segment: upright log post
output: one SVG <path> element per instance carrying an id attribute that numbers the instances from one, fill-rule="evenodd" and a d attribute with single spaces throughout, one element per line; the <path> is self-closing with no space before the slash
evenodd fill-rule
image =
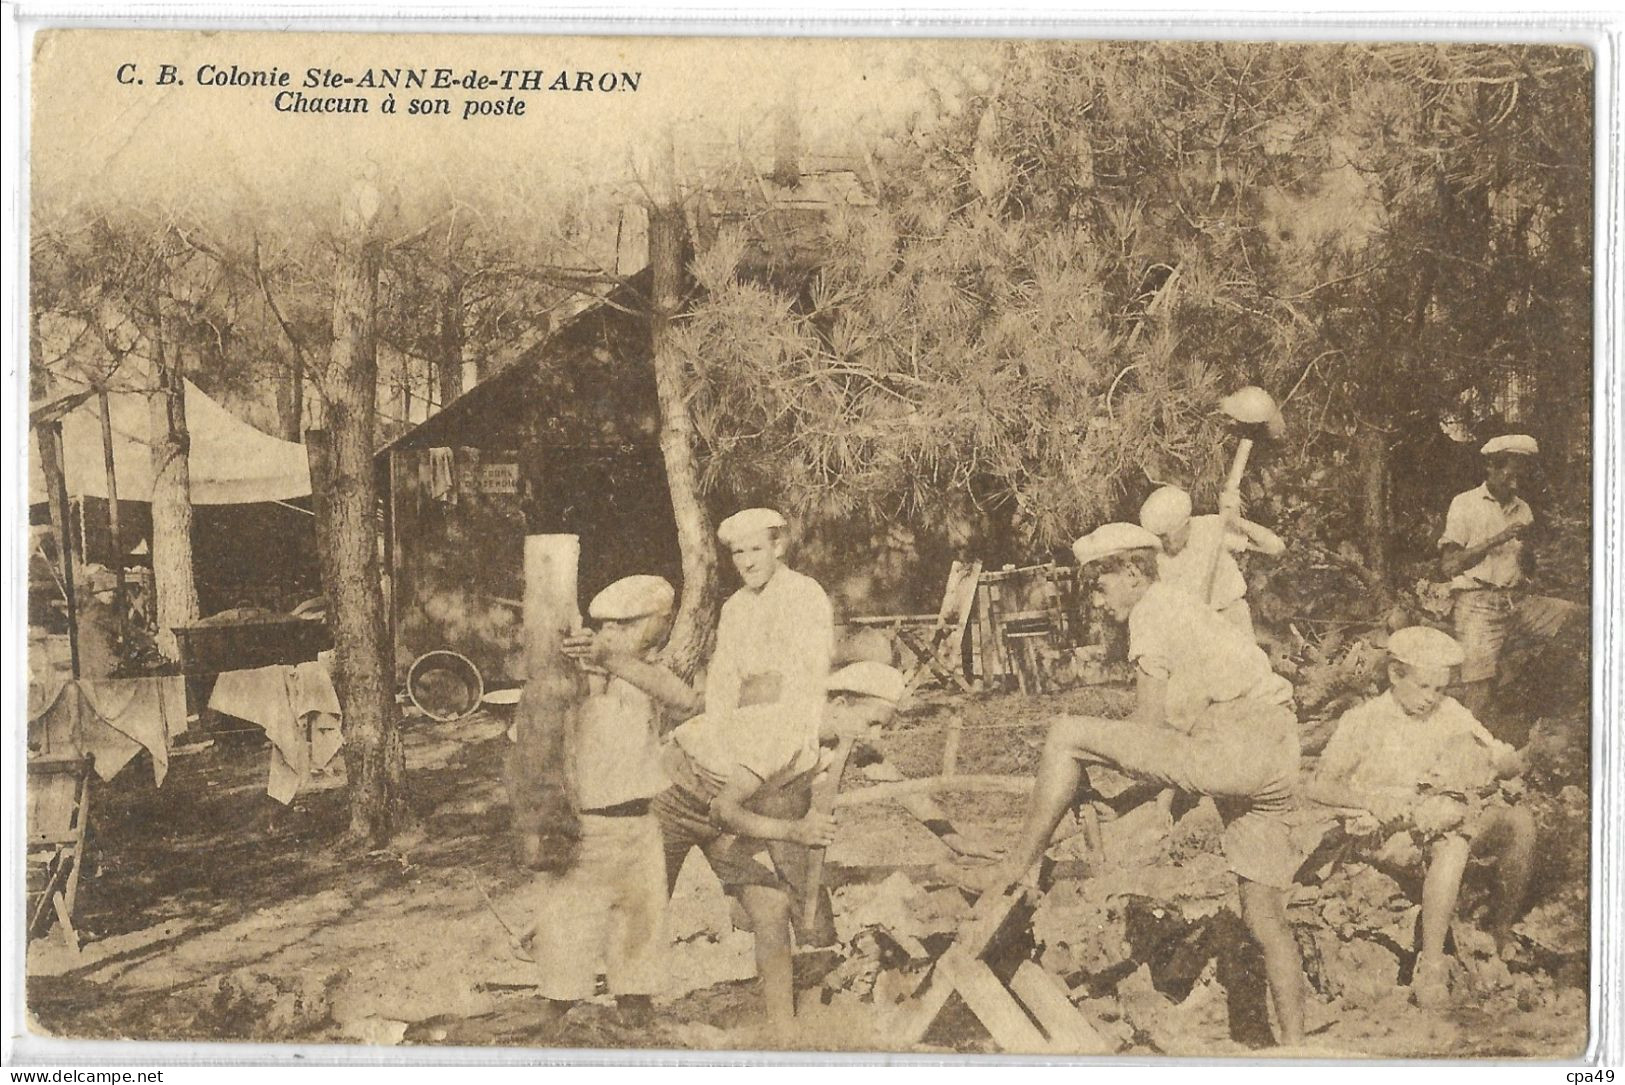
<path id="1" fill-rule="evenodd" d="M 580 541 L 576 535 L 530 535 L 524 545 L 524 623 L 526 638 L 527 681 L 516 714 L 516 740 L 508 761 L 508 778 L 513 828 L 519 863 L 529 870 L 558 873 L 570 868 L 576 860 L 581 832 L 570 772 L 573 736 L 585 690 L 584 674 L 561 651 L 564 637 L 582 624 L 577 600 Z"/>

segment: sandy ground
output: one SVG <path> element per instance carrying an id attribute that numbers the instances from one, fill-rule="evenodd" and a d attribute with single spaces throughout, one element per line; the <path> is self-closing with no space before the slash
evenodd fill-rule
<path id="1" fill-rule="evenodd" d="M 732 928 L 727 899 L 697 856 L 687 863 L 671 908 L 673 986 L 650 1024 L 625 1023 L 605 997 L 576 1007 L 559 1027 L 542 1028 L 534 1013 L 531 965 L 514 957 L 504 925 L 525 926 L 524 875 L 511 865 L 501 782 L 504 721 L 482 713 L 450 726 L 409 718 L 405 736 L 417 829 L 382 852 L 345 852 L 337 841 L 346 819 L 338 781 L 304 793 L 285 811 L 264 795 L 267 749 L 252 735 L 220 735 L 209 747 L 177 755 L 161 791 L 138 761 L 97 795 L 91 858 L 79 901 L 83 952 L 73 957 L 55 935 L 30 945 L 28 997 L 34 1028 L 54 1035 L 105 1038 L 505 1045 L 536 1047 L 757 1048 L 750 935 Z M 1525 934 L 1526 958 L 1509 968 L 1484 961 L 1470 922 L 1457 931 L 1459 1009 L 1427 1014 L 1406 1003 L 1413 904 L 1398 882 L 1368 880 L 1349 865 L 1295 894 L 1292 910 L 1314 996 L 1310 1017 L 1316 1049 L 1328 1055 L 1555 1057 L 1579 1052 L 1586 1039 L 1585 814 L 1583 737 L 1548 727 L 1548 775 L 1530 798 L 1557 836 Z M 1165 838 L 1133 814 L 1106 825 L 1108 861 L 1063 844 L 1062 876 L 1034 915 L 1032 937 L 1008 952 L 1037 960 L 1070 989 L 1073 1001 L 1111 1048 L 1127 1054 L 1250 1055 L 1269 1042 L 1255 952 L 1241 931 L 1210 808 L 1194 806 Z M 829 861 L 843 948 L 801 954 L 796 965 L 803 1010 L 800 1044 L 810 1048 L 883 1049 L 891 1016 L 950 940 L 970 898 L 953 887 L 950 852 L 895 805 L 846 807 Z M 1089 689 L 1044 697 L 1001 695 L 933 699 L 898 720 L 884 747 L 904 774 L 925 775 L 939 768 L 945 720 L 962 719 L 961 773 L 1030 774 L 1048 715 L 1063 711 L 1120 712 L 1125 691 Z M 1022 796 L 982 791 L 950 794 L 942 801 L 958 823 L 995 840 L 1019 824 Z M 917 1050 L 993 1051 L 986 1033 L 956 999 Z M 1470 883 L 1463 911 L 1477 906 Z"/>

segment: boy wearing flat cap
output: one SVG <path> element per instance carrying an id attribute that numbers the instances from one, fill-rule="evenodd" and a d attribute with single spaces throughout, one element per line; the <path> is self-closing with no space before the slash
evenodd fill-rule
<path id="1" fill-rule="evenodd" d="M 672 786 L 655 799 L 654 810 L 662 828 L 668 893 L 675 885 L 688 853 L 698 847 L 727 893 L 739 901 L 755 939 L 755 955 L 762 986 L 764 1015 L 769 1025 L 783 1030 L 793 1019 L 792 904 L 803 897 L 805 848 L 827 846 L 834 839 L 834 817 L 810 811 L 813 784 L 826 765 L 827 748 L 843 736 L 870 741 L 893 714 L 904 690 L 904 676 L 892 666 L 861 661 L 836 671 L 828 680 L 828 701 L 815 737 L 788 726 L 773 705 L 754 705 L 712 718 L 697 716 L 674 730 L 664 761 Z M 771 868 L 758 857 L 764 849 L 772 858 Z M 941 820 L 934 806 L 925 811 Z"/>
<path id="2" fill-rule="evenodd" d="M 1462 876 L 1470 854 L 1492 854 L 1499 882 L 1490 929 L 1502 951 L 1511 949 L 1509 933 L 1529 885 L 1536 827 L 1528 811 L 1498 802 L 1498 780 L 1521 772 L 1521 758 L 1508 744 L 1496 740 L 1466 708 L 1444 693 L 1453 670 L 1466 657 L 1460 645 L 1446 633 L 1419 625 L 1395 632 L 1389 640 L 1388 691 L 1345 713 L 1324 751 L 1308 795 L 1315 802 L 1351 811 L 1345 828 L 1354 837 L 1384 837 L 1383 854 L 1395 851 L 1393 845 L 1422 844 L 1428 851 L 1421 915 L 1421 945 L 1413 976 L 1413 999 L 1424 1007 L 1440 1007 L 1449 1001 L 1444 943 L 1454 916 Z M 1393 834 L 1403 832 L 1411 839 L 1395 841 Z"/>
<path id="3" fill-rule="evenodd" d="M 1444 531 L 1438 542 L 1441 572 L 1449 579 L 1456 636 L 1465 655 L 1459 678 L 1460 702 L 1476 716 L 1484 715 L 1502 651 L 1509 634 L 1548 639 L 1585 609 L 1573 602 L 1519 591 L 1533 567 L 1533 553 L 1522 538 L 1535 521 L 1531 509 L 1519 494 L 1526 465 L 1538 454 L 1538 443 L 1528 435 L 1506 435 L 1489 440 L 1482 448 L 1486 482 L 1453 498 L 1449 508 Z"/>
<path id="4" fill-rule="evenodd" d="M 619 674 L 598 672 L 580 709 L 570 768 L 582 828 L 577 865 L 562 874 L 538 874 L 533 891 L 536 923 L 532 940 L 545 1016 L 556 1021 L 575 1002 L 592 997 L 601 960 L 609 989 L 623 1009 L 636 1016 L 644 1016 L 663 979 L 665 881 L 660 829 L 650 803 L 668 784 L 661 767 L 656 708 L 649 694 Z M 630 576 L 610 584 L 589 603 L 589 616 L 599 624 L 594 636 L 571 638 L 565 653 L 587 664 L 613 656 L 655 667 L 646 657 L 666 638 L 675 597 L 671 584 L 657 576 Z"/>
<path id="5" fill-rule="evenodd" d="M 775 704 L 755 705 L 690 720 L 674 730 L 665 763 L 673 785 L 656 799 L 654 808 L 663 830 L 668 893 L 674 887 L 688 853 L 698 847 L 728 893 L 740 902 L 755 939 L 755 953 L 766 1022 L 777 1030 L 787 1027 L 794 1015 L 792 951 L 792 903 L 801 898 L 806 847 L 825 847 L 834 840 L 834 817 L 810 811 L 813 781 L 825 767 L 820 745 L 845 735 L 866 738 L 890 717 L 903 688 L 902 675 L 893 668 L 861 663 L 844 668 L 828 679 L 830 700 L 811 734 L 783 714 Z M 757 857 L 765 848 L 773 859 L 771 868 Z"/>
<path id="6" fill-rule="evenodd" d="M 904 674 L 891 665 L 872 660 L 857 660 L 837 669 L 829 679 L 829 697 L 821 736 L 826 743 L 847 733 L 858 739 L 852 750 L 851 764 L 874 782 L 900 782 L 906 778 L 873 743 L 894 715 L 907 687 Z M 896 802 L 956 855 L 993 860 L 1003 854 L 998 847 L 958 829 L 928 791 L 899 794 Z"/>
<path id="7" fill-rule="evenodd" d="M 1247 582 L 1233 554 L 1250 549 L 1274 557 L 1285 552 L 1285 543 L 1273 531 L 1235 515 L 1232 530 L 1220 538 L 1224 515 L 1193 516 L 1190 495 L 1178 487 L 1164 486 L 1153 492 L 1140 507 L 1140 525 L 1160 538 L 1159 579 L 1203 601 L 1210 568 L 1213 573 L 1211 590 L 1204 600 L 1227 621 L 1252 637 L 1254 630 L 1249 604 L 1246 599 Z M 1223 501 L 1233 500 L 1227 492 Z M 1219 551 L 1216 565 L 1213 553 Z"/>
<path id="8" fill-rule="evenodd" d="M 1297 1044 L 1303 1036 L 1301 960 L 1285 914 L 1286 896 L 1300 860 L 1290 841 L 1286 819 L 1297 785 L 1299 745 L 1290 684 L 1271 670 L 1267 657 L 1251 638 L 1188 594 L 1158 580 L 1159 539 L 1140 525 L 1114 522 L 1077 541 L 1073 550 L 1081 568 L 1095 572 L 1095 603 L 1128 629 L 1130 657 L 1138 666 L 1136 711 L 1130 720 L 1069 716 L 1054 719 L 1041 758 L 1026 821 L 1009 859 L 995 872 L 994 887 L 1007 888 L 1021 880 L 1049 845 L 1053 831 L 1074 801 L 1089 764 L 1104 764 L 1130 775 L 1213 799 L 1224 822 L 1223 847 L 1239 886 L 1242 917 L 1261 949 L 1282 1044 Z"/>

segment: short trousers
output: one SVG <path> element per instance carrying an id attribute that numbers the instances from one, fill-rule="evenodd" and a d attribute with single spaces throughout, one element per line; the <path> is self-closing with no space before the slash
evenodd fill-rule
<path id="1" fill-rule="evenodd" d="M 536 921 L 533 950 L 539 975 L 539 992 L 543 997 L 563 1001 L 585 1000 L 594 994 L 600 962 L 611 994 L 658 994 L 664 981 L 665 915 L 664 861 L 659 824 L 653 816 L 619 817 L 581 816 L 580 854 L 574 867 L 561 874 L 538 874 L 532 883 L 533 911 Z"/>
<path id="2" fill-rule="evenodd" d="M 788 842 L 755 840 L 728 833 L 712 820 L 709 801 L 681 787 L 672 786 L 653 799 L 652 811 L 659 824 L 664 855 L 667 894 L 674 888 L 688 852 L 698 847 L 727 892 L 735 895 L 745 886 L 763 886 L 791 894 L 799 883 L 806 849 Z M 805 815 L 811 803 L 810 775 L 804 784 L 793 784 L 750 802 L 753 812 L 775 818 L 796 819 Z M 771 868 L 758 857 L 765 849 L 774 861 Z"/>
<path id="3" fill-rule="evenodd" d="M 1129 775 L 1214 799 L 1224 825 L 1222 844 L 1231 870 L 1242 878 L 1276 888 L 1289 888 L 1302 858 L 1291 838 L 1288 818 L 1297 789 L 1300 755 L 1296 717 L 1290 707 L 1252 699 L 1209 705 L 1186 734 L 1172 728 L 1125 721 L 1098 721 L 1111 727 L 1112 766 Z"/>
<path id="4" fill-rule="evenodd" d="M 1495 676 L 1500 655 L 1510 634 L 1545 639 L 1556 635 L 1565 624 L 1586 609 L 1580 605 L 1552 597 L 1520 594 L 1500 589 L 1459 591 L 1455 596 L 1453 618 L 1457 637 L 1465 654 L 1459 677 L 1461 682 L 1483 681 Z"/>

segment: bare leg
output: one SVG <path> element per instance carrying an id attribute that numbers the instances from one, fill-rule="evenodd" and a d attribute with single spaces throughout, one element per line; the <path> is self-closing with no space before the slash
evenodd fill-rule
<path id="1" fill-rule="evenodd" d="M 1526 809 L 1520 807 L 1494 811 L 1487 815 L 1481 830 L 1472 842 L 1471 851 L 1476 854 L 1487 852 L 1494 856 L 1497 885 L 1490 920 L 1490 931 L 1500 948 L 1505 949 L 1512 925 L 1518 918 L 1527 895 L 1532 874 L 1537 833 L 1533 817 Z"/>
<path id="2" fill-rule="evenodd" d="M 1302 963 L 1297 944 L 1287 920 L 1284 891 L 1238 877 L 1242 917 L 1263 955 L 1267 980 L 1279 1027 L 1279 1042 L 1286 1047 L 1302 1043 L 1304 1031 L 1304 997 L 1302 987 Z"/>
<path id="3" fill-rule="evenodd" d="M 1025 874 L 1047 849 L 1056 828 L 1071 806 L 1084 774 L 1080 758 L 1085 752 L 1084 735 L 1089 719 L 1065 718 L 1055 722 L 1050 729 L 1037 771 L 1034 786 L 1028 804 L 1028 812 L 1014 848 L 1000 868 L 1011 884 Z"/>
<path id="4" fill-rule="evenodd" d="M 790 923 L 790 898 L 783 891 L 768 886 L 748 885 L 741 889 L 741 900 L 753 926 L 756 964 L 762 990 L 765 1016 L 769 1026 L 777 1029 L 788 1028 L 794 1016 L 793 975 Z"/>
<path id="5" fill-rule="evenodd" d="M 1444 944 L 1455 914 L 1461 882 L 1469 854 L 1470 844 L 1464 837 L 1451 835 L 1434 844 L 1424 881 L 1421 922 L 1421 947 L 1413 970 L 1412 995 L 1417 1004 L 1425 1008 L 1441 1008 L 1449 1003 L 1448 970 L 1444 954 Z"/>
<path id="6" fill-rule="evenodd" d="M 1445 941 L 1455 914 L 1460 886 L 1470 850 L 1469 842 L 1460 836 L 1447 836 L 1434 845 L 1423 887 L 1420 954 L 1425 958 L 1442 957 Z"/>
<path id="7" fill-rule="evenodd" d="M 1137 723 L 1086 716 L 1065 716 L 1053 721 L 1039 765 L 1025 823 L 1008 860 L 997 868 L 996 879 L 1008 885 L 1018 880 L 1041 856 L 1060 820 L 1072 804 L 1086 764 L 1108 764 L 1139 778 L 1159 782 L 1169 788 L 1210 795 L 1246 795 L 1258 782 L 1258 766 L 1234 759 L 1215 759 L 1213 749 L 1168 729 Z M 1158 802 L 1171 806 L 1173 795 L 1170 790 Z"/>

